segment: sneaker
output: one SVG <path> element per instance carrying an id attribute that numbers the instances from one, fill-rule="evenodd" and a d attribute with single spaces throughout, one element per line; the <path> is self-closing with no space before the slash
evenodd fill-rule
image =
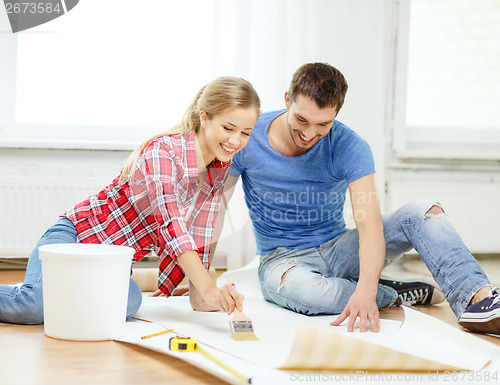
<path id="1" fill-rule="evenodd" d="M 401 281 L 380 279 L 378 283 L 394 288 L 398 294 L 397 305 L 431 305 L 443 302 L 445 298 L 444 293 L 439 289 L 437 285 L 429 280 L 429 284 L 423 281 Z"/>
<path id="2" fill-rule="evenodd" d="M 492 287 L 489 292 L 488 296 L 482 300 L 468 306 L 464 312 L 459 318 L 458 323 L 463 327 L 475 332 L 483 333 L 500 334 L 500 289 L 498 288 Z"/>

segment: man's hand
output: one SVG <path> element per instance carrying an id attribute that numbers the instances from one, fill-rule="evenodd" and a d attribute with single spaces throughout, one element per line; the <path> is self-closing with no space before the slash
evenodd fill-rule
<path id="1" fill-rule="evenodd" d="M 378 289 L 378 283 L 384 263 L 386 248 L 383 230 L 383 223 L 381 217 L 378 197 L 375 186 L 373 173 L 352 182 L 348 185 L 349 189 L 354 217 L 359 236 L 359 275 L 356 288 L 340 316 L 330 325 L 337 326 L 349 317 L 347 328 L 352 333 L 356 319 L 360 317 L 360 331 L 365 333 L 367 321 L 369 322 L 372 332 L 379 332 L 379 314 L 376 302 L 376 296 Z"/>
<path id="2" fill-rule="evenodd" d="M 377 332 L 380 330 L 379 321 L 379 313 L 374 295 L 368 295 L 360 291 L 356 290 L 352 295 L 343 311 L 335 320 L 329 324 L 333 326 L 339 326 L 345 319 L 349 317 L 347 328 L 349 332 L 353 332 L 355 320 L 359 317 L 360 319 L 360 332 L 366 332 L 367 321 L 368 321 L 372 332 Z"/>

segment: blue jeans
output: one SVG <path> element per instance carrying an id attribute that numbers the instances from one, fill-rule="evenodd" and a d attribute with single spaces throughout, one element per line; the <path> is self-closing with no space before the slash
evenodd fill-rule
<path id="1" fill-rule="evenodd" d="M 39 324 L 43 323 L 43 303 L 42 284 L 41 261 L 39 260 L 38 247 L 46 244 L 63 243 L 77 243 L 77 232 L 72 222 L 63 217 L 54 225 L 46 231 L 34 249 L 29 259 L 24 281 L 20 288 L 8 285 L 0 285 L 0 321 L 4 322 L 20 324 Z M 140 306 L 142 301 L 142 294 L 138 285 L 130 278 L 129 294 L 127 312 L 127 320 L 136 313 Z"/>
<path id="2" fill-rule="evenodd" d="M 356 281 L 359 275 L 358 232 L 354 230 L 348 230 L 339 236 L 319 246 L 300 249 L 289 249 L 280 247 L 262 257 L 259 269 L 259 277 L 262 293 L 267 300 L 294 311 L 308 315 L 341 313 L 356 288 Z M 460 316 L 468 305 L 473 295 L 481 288 L 490 284 L 485 274 L 444 214 L 436 215 L 426 213 L 436 203 L 429 200 L 408 204 L 391 214 L 383 217 L 384 233 L 386 244 L 385 266 L 391 263 L 413 248 L 417 251 L 446 297 L 455 315 Z M 393 288 L 379 284 L 376 299 L 379 308 L 385 308 L 393 305 L 398 295 Z M 281 283 L 283 275 L 287 272 L 285 279 Z"/>

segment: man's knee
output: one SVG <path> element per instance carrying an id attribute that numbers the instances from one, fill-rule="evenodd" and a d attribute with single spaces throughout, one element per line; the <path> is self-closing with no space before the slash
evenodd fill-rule
<path id="1" fill-rule="evenodd" d="M 285 281 L 288 274 L 291 270 L 295 268 L 295 266 L 293 266 L 291 267 L 283 273 L 281 279 L 279 287 L 280 288 L 282 287 Z"/>
<path id="2" fill-rule="evenodd" d="M 323 295 L 328 289 L 327 281 L 325 276 L 319 272 L 310 270 L 301 266 L 294 265 L 288 268 L 281 276 L 280 284 L 279 284 L 277 292 L 278 294 L 282 293 L 288 296 L 296 299 L 307 304 L 310 301 L 315 301 L 314 298 Z"/>
<path id="3" fill-rule="evenodd" d="M 439 215 L 444 213 L 444 212 L 439 204 L 433 204 L 430 209 L 424 214 L 426 215 Z"/>
<path id="4" fill-rule="evenodd" d="M 444 211 L 442 207 L 438 202 L 434 201 L 427 201 L 416 201 L 406 204 L 399 209 L 396 213 L 401 218 L 405 218 L 419 222 L 419 221 L 444 214 Z"/>

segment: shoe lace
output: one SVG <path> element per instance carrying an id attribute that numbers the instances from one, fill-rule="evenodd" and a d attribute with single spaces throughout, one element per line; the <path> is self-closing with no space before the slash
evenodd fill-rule
<path id="1" fill-rule="evenodd" d="M 429 294 L 429 290 L 427 289 L 413 289 L 415 290 L 411 290 L 400 293 L 398 297 L 400 298 L 401 304 L 406 305 L 411 305 L 419 303 L 424 303 L 427 298 Z"/>

